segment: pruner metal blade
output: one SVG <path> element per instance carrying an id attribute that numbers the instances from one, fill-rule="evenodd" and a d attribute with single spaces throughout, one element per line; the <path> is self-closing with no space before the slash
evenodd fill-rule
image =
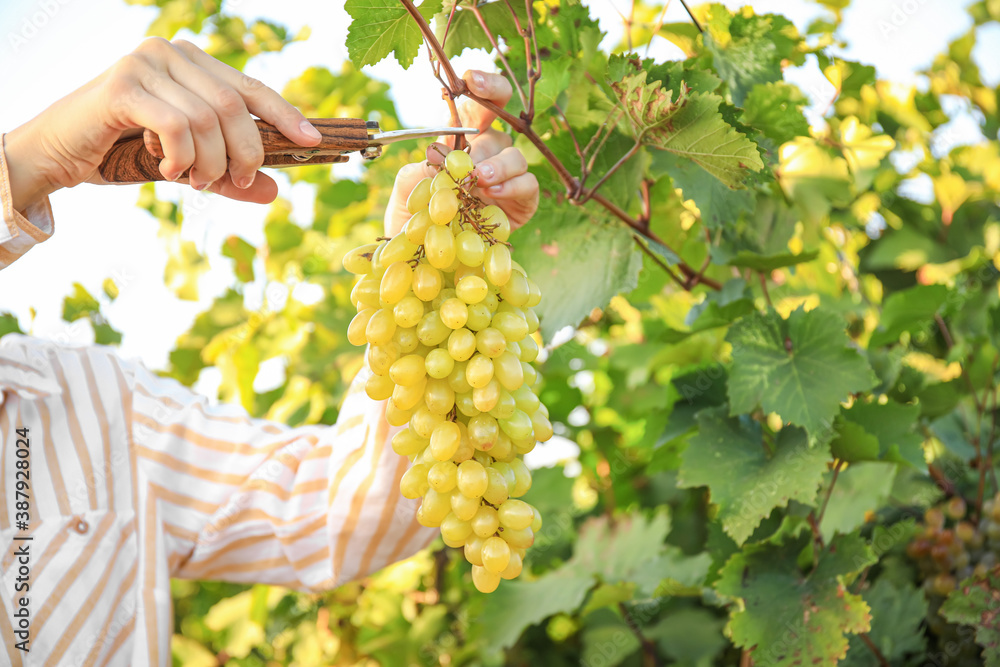
<path id="1" fill-rule="evenodd" d="M 364 158 L 371 159 L 378 157 L 381 153 L 381 146 L 405 140 L 429 138 L 445 135 L 469 135 L 476 134 L 480 131 L 476 128 L 462 127 L 442 127 L 440 128 L 430 128 L 399 130 L 383 132 L 377 131 L 369 134 L 369 148 L 361 152 Z"/>

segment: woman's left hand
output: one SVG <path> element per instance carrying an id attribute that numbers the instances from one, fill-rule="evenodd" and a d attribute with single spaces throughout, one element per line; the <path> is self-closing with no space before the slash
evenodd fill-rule
<path id="1" fill-rule="evenodd" d="M 538 210 L 539 189 L 536 177 L 527 171 L 527 163 L 521 151 L 512 147 L 512 139 L 509 135 L 491 128 L 495 114 L 467 98 L 459 108 L 462 125 L 481 130 L 470 141 L 470 154 L 476 164 L 475 174 L 479 184 L 472 191 L 487 203 L 498 205 L 507 215 L 513 228 L 520 227 Z M 410 217 L 405 204 L 411 191 L 422 178 L 435 176 L 439 170 L 432 165 L 441 164 L 450 148 L 441 143 L 434 143 L 427 149 L 427 162 L 406 165 L 398 173 L 385 215 L 385 231 L 387 236 L 395 236 Z M 503 76 L 470 70 L 463 76 L 469 88 L 478 95 L 502 107 L 509 101 L 512 93 L 511 85 Z"/>

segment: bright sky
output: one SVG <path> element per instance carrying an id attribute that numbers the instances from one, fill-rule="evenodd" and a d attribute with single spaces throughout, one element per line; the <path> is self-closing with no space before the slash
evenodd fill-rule
<path id="1" fill-rule="evenodd" d="M 111 276 L 120 284 L 120 297 L 105 311 L 114 326 L 124 332 L 123 355 L 140 358 L 152 368 L 162 368 L 175 339 L 188 328 L 193 318 L 231 283 L 230 262 L 217 253 L 223 238 L 236 232 L 255 245 L 262 241 L 262 222 L 266 207 L 237 203 L 211 195 L 187 210 L 182 233 L 208 255 L 212 268 L 200 282 L 200 302 L 180 302 L 161 283 L 166 254 L 156 236 L 158 222 L 136 207 L 137 186 L 83 186 L 51 195 L 57 234 L 0 275 L 0 309 L 15 312 L 24 328 L 29 327 L 31 306 L 38 311 L 33 334 L 80 345 L 93 341 L 88 325 L 70 326 L 60 320 L 62 299 L 78 281 L 96 296 L 104 279 Z M 125 5 L 122 0 L 4 0 L 0 5 L 0 62 L 5 93 L 0 110 L 0 131 L 12 129 L 98 74 L 139 43 L 156 10 Z M 857 0 L 846 14 L 842 37 L 850 43 L 846 56 L 876 65 L 882 77 L 912 82 L 915 70 L 927 66 L 947 42 L 967 30 L 971 22 L 957 3 L 944 0 Z M 321 64 L 336 70 L 347 55 L 343 49 L 349 18 L 338 3 L 315 0 L 228 0 L 225 9 L 251 19 L 263 16 L 296 30 L 308 23 L 313 35 L 307 42 L 290 45 L 281 53 L 253 59 L 247 71 L 277 89 L 308 66 Z M 384 61 L 369 72 L 390 84 L 403 122 L 411 127 L 438 124 L 447 118 L 424 56 L 406 73 L 393 61 Z M 815 4 L 800 1 L 763 0 L 753 3 L 758 11 L 784 12 L 801 27 L 822 12 Z M 990 28 L 976 54 L 987 78 L 994 86 L 1000 78 L 1000 31 Z M 628 0 L 589 0 L 614 44 L 622 31 L 615 5 L 625 11 Z M 311 191 L 304 185 L 293 189 L 279 176 L 282 194 L 294 200 L 296 220 L 306 225 L 312 217 Z M 795 80 L 820 103 L 826 103 L 830 88 L 814 65 L 794 74 Z M 487 56 L 480 54 L 459 59 L 456 69 L 491 66 Z M 680 54 L 661 39 L 651 55 L 673 59 Z M 166 183 L 160 196 L 193 196 L 191 189 Z M 667 12 L 667 22 L 687 20 L 679 2 L 673 2 Z M 259 307 L 263 290 L 248 289 L 248 307 Z M 347 164 L 340 174 L 358 173 Z M 915 7 L 911 15 L 895 7 Z"/>

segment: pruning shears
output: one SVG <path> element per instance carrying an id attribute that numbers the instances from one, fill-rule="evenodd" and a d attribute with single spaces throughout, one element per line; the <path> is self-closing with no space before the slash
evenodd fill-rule
<path id="1" fill-rule="evenodd" d="M 382 132 L 378 122 L 347 118 L 314 118 L 309 120 L 322 136 L 321 143 L 312 147 L 302 147 L 288 139 L 271 124 L 255 118 L 265 153 L 263 166 L 282 168 L 318 164 L 346 162 L 351 154 L 357 152 L 365 159 L 374 159 L 381 155 L 384 146 L 404 140 L 436 137 L 442 135 L 469 135 L 478 133 L 477 128 L 451 127 L 401 130 Z M 164 155 L 158 135 L 147 128 L 142 134 L 121 139 L 112 146 L 99 168 L 100 175 L 109 183 L 139 183 L 165 180 L 158 167 Z"/>

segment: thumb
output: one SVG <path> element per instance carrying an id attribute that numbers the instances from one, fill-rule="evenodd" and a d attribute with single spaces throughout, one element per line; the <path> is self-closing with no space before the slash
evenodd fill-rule
<path id="1" fill-rule="evenodd" d="M 437 169 L 429 164 L 422 162 L 405 165 L 397 174 L 386 210 L 384 221 L 385 234 L 390 237 L 398 233 L 410 216 L 406 206 L 407 199 L 414 188 L 423 178 L 432 177 L 437 174 Z"/>

